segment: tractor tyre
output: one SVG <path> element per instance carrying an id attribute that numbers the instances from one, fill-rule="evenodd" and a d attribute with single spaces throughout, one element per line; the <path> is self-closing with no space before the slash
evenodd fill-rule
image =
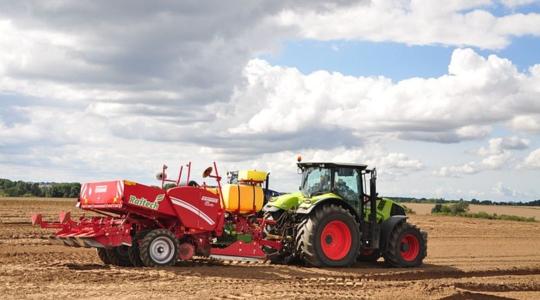
<path id="1" fill-rule="evenodd" d="M 121 246 L 110 248 L 106 248 L 105 252 L 106 250 L 107 257 L 111 264 L 119 266 L 128 267 L 132 266 L 132 265 L 129 259 L 128 251 L 129 247 L 127 246 L 123 245 Z"/>
<path id="2" fill-rule="evenodd" d="M 128 250 L 128 256 L 131 263 L 134 267 L 140 267 L 144 266 L 144 265 L 140 257 L 140 250 L 139 243 L 148 231 L 141 231 L 137 233 L 136 233 L 132 240 L 132 245 Z"/>
<path id="3" fill-rule="evenodd" d="M 357 258 L 358 261 L 369 262 L 375 262 L 381 257 L 381 253 L 380 250 L 373 250 L 365 251 L 361 250 L 360 253 Z"/>
<path id="4" fill-rule="evenodd" d="M 417 227 L 406 222 L 401 222 L 395 226 L 388 239 L 386 248 L 383 254 L 386 264 L 393 267 L 413 267 L 420 266 L 427 254 L 427 235 L 419 230 Z"/>
<path id="5" fill-rule="evenodd" d="M 147 233 L 142 239 L 139 245 L 140 257 L 143 264 L 148 267 L 173 266 L 176 262 L 178 258 L 178 253 L 179 245 L 178 241 L 172 232 L 166 229 L 156 229 Z"/>
<path id="6" fill-rule="evenodd" d="M 273 254 L 275 255 L 270 255 L 268 256 L 268 260 L 269 260 L 271 264 L 277 264 L 279 265 L 284 264 L 285 260 L 285 259 L 284 255 L 280 254 Z"/>
<path id="7" fill-rule="evenodd" d="M 296 238 L 296 249 L 303 261 L 312 266 L 321 267 L 340 267 L 349 266 L 355 263 L 359 251 L 360 243 L 360 236 L 359 227 L 353 215 L 346 209 L 337 205 L 332 204 L 330 205 L 325 205 L 314 211 L 304 220 L 299 225 L 299 229 Z"/>
<path id="8" fill-rule="evenodd" d="M 106 265 L 112 264 L 108 257 L 107 252 L 105 248 L 97 248 L 98 257 L 99 257 L 102 262 Z"/>

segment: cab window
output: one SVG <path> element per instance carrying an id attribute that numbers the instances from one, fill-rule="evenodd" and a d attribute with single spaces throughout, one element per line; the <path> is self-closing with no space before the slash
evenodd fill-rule
<path id="1" fill-rule="evenodd" d="M 358 171 L 356 169 L 348 168 L 336 168 L 334 176 L 334 188 L 336 192 L 346 200 L 351 201 L 358 201 L 359 197 L 358 179 L 359 177 Z"/>
<path id="2" fill-rule="evenodd" d="M 309 168 L 305 173 L 304 181 L 303 183 L 302 190 L 307 196 L 312 196 L 330 191 L 330 174 L 331 174 L 329 169 L 315 168 Z"/>

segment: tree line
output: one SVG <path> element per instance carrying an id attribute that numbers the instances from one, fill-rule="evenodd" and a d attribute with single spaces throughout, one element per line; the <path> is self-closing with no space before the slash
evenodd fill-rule
<path id="1" fill-rule="evenodd" d="M 43 182 L 35 183 L 37 182 L 13 181 L 6 179 L 0 179 L 0 196 L 13 197 L 22 197 L 20 196 L 29 197 L 47 197 L 70 198 L 75 198 L 79 196 L 80 188 L 81 187 L 80 183 L 65 183 Z"/>
<path id="2" fill-rule="evenodd" d="M 540 206 L 540 200 L 510 202 L 512 201 L 500 202 L 489 200 L 480 200 L 476 199 L 466 200 L 462 199 L 456 200 L 450 200 L 442 198 L 425 198 L 403 197 L 388 197 L 398 202 L 409 203 L 427 203 L 434 204 L 457 203 L 464 203 L 478 205 L 501 205 L 524 206 Z"/>

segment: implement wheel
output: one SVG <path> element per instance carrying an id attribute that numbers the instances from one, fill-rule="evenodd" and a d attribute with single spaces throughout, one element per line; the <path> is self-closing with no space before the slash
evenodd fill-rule
<path id="1" fill-rule="evenodd" d="M 386 264 L 395 267 L 413 267 L 420 266 L 427 254 L 426 234 L 422 233 L 417 227 L 406 222 L 402 222 L 397 224 L 390 235 L 387 246 L 383 254 Z"/>
<path id="2" fill-rule="evenodd" d="M 106 265 L 112 264 L 111 263 L 111 261 L 109 259 L 105 248 L 97 248 L 98 257 L 99 257 L 102 262 Z"/>
<path id="3" fill-rule="evenodd" d="M 107 257 L 111 264 L 114 265 L 126 267 L 133 266 L 130 261 L 129 258 L 128 251 L 129 247 L 124 245 L 120 246 L 111 248 L 108 248 L 104 251 L 106 251 Z"/>
<path id="4" fill-rule="evenodd" d="M 132 245 L 128 250 L 128 256 L 130 261 L 132 265 L 136 267 L 140 267 L 144 266 L 144 265 L 140 257 L 140 250 L 139 243 L 145 235 L 146 235 L 147 231 L 142 231 L 136 233 L 132 240 Z"/>
<path id="5" fill-rule="evenodd" d="M 140 257 L 143 264 L 148 267 L 165 266 L 171 266 L 176 263 L 178 256 L 178 247 L 179 249 L 178 241 L 172 232 L 166 229 L 156 229 L 147 233 L 142 239 L 139 245 Z"/>
<path id="6" fill-rule="evenodd" d="M 308 218 L 299 228 L 297 236 L 297 249 L 302 259 L 310 265 L 319 267 L 321 266 L 336 267 L 351 266 L 356 260 L 360 246 L 359 239 L 360 235 L 358 225 L 354 218 L 349 211 L 342 207 L 335 205 L 326 205 L 311 213 Z"/>

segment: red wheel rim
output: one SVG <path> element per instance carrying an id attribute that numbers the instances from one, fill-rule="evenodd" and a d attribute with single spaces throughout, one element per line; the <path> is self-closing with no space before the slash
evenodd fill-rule
<path id="1" fill-rule="evenodd" d="M 347 256 L 350 250 L 352 242 L 351 232 L 347 225 L 343 221 L 335 220 L 330 222 L 325 226 L 323 230 L 320 238 L 321 246 L 323 252 L 326 257 L 331 260 L 340 260 Z"/>
<path id="2" fill-rule="evenodd" d="M 402 258 L 406 261 L 414 261 L 418 255 L 420 251 L 420 244 L 418 238 L 414 235 L 409 233 L 409 234 L 404 235 L 402 239 L 401 238 L 400 251 Z"/>

